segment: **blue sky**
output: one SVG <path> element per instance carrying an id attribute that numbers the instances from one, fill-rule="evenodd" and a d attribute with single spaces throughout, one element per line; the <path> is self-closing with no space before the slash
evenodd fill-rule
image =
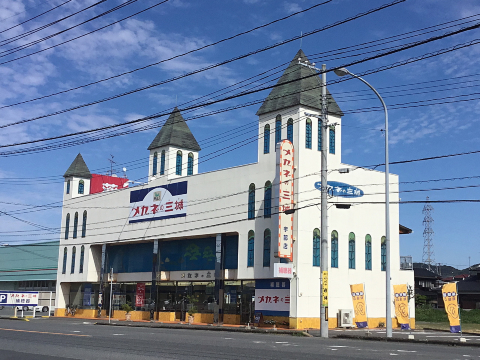
<path id="1" fill-rule="evenodd" d="M 120 123 L 153 114 L 169 112 L 176 104 L 181 109 L 207 95 L 291 61 L 300 46 L 311 60 L 332 68 L 381 52 L 390 47 L 424 39 L 480 22 L 480 7 L 476 1 L 410 0 L 381 11 L 319 33 L 297 40 L 222 66 L 110 101 L 26 123 L 0 129 L 0 145 L 36 140 Z M 30 56 L 0 65 L 0 107 L 55 93 L 136 69 L 198 48 L 310 7 L 320 1 L 306 0 L 289 1 L 261 0 L 197 1 L 171 0 L 143 13 L 91 34 Z M 390 161 L 397 161 L 480 150 L 479 123 L 479 49 L 476 45 L 366 76 L 367 80 L 380 91 L 390 109 Z M 63 174 L 80 151 L 93 173 L 105 173 L 110 167 L 108 160 L 112 154 L 118 170 L 125 166 L 130 179 L 144 182 L 147 172 L 148 146 L 166 117 L 145 122 L 153 129 L 51 151 L 29 152 L 19 155 L 0 156 L 0 210 L 42 227 L 59 228 L 61 221 L 59 207 L 33 207 L 48 204 L 59 205 L 62 198 Z M 185 56 L 92 86 L 43 99 L 1 109 L 0 126 L 70 108 L 139 88 L 227 60 L 325 26 L 381 5 L 388 1 L 335 0 L 329 3 L 242 36 Z M 83 9 L 96 1 L 72 1 L 36 19 L 3 31 L 67 1 L 0 0 L 0 63 L 39 51 L 102 27 L 160 2 L 151 0 L 139 0 L 119 10 L 11 54 L 2 52 L 66 29 L 123 3 L 109 0 L 27 37 L 9 39 Z M 346 81 L 328 86 L 343 111 L 343 163 L 369 165 L 384 163 L 383 113 L 364 110 L 379 105 L 375 96 L 358 81 Z M 258 104 L 189 121 L 189 126 L 202 147 L 200 172 L 254 162 L 257 158 L 257 146 L 255 141 L 225 154 L 223 149 L 255 135 Z M 480 262 L 477 222 L 480 204 L 474 203 L 433 204 L 435 261 L 461 268 Z M 480 176 L 477 154 L 391 166 L 391 172 L 399 175 L 402 182 L 459 178 Z M 428 196 L 433 200 L 479 199 L 480 178 L 402 184 L 401 191 L 428 190 L 401 193 L 401 200 L 423 200 Z M 480 38 L 480 30 L 474 30 L 350 67 L 351 72 L 360 73 Z M 423 245 L 422 204 L 405 204 L 400 207 L 400 222 L 415 232 L 401 237 L 401 253 L 421 262 Z M 18 243 L 57 238 L 42 230 L 3 214 L 0 218 L 0 243 Z M 183 113 L 185 118 L 265 98 L 268 90 Z M 232 93 L 256 86 L 274 84 L 280 74 L 270 71 L 268 77 Z M 389 43 L 368 43 L 426 28 L 431 28 L 394 39 Z M 0 152 L 24 149 L 28 146 L 0 148 Z M 466 186 L 471 188 L 444 190 L 427 189 Z M 328 81 L 338 80 L 333 73 L 327 73 Z M 129 128 L 140 130 L 140 124 Z M 217 134 L 222 140 L 212 139 Z"/>

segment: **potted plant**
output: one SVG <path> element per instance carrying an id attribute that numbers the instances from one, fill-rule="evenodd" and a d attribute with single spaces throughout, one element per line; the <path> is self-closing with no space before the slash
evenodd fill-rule
<path id="1" fill-rule="evenodd" d="M 130 303 L 126 303 L 121 306 L 121 310 L 125 311 L 126 313 L 126 321 L 131 321 L 131 311 L 133 311 L 134 310 Z"/>
<path id="2" fill-rule="evenodd" d="M 188 311 L 188 323 L 189 325 L 193 324 L 194 320 L 194 316 L 196 312 L 197 314 L 197 308 L 195 306 L 191 306 L 189 310 Z"/>
<path id="3" fill-rule="evenodd" d="M 198 310 L 196 306 L 195 305 L 198 301 L 198 296 L 196 295 L 189 295 L 186 297 L 188 301 L 188 308 L 187 312 L 189 316 L 188 317 L 188 323 L 189 325 L 193 324 L 194 320 L 194 314 L 198 312 Z"/>

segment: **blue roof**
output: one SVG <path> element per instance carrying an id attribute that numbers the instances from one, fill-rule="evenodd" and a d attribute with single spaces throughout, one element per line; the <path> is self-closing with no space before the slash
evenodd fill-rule
<path id="1" fill-rule="evenodd" d="M 23 245 L 9 245 L 0 247 L 0 282 L 11 281 L 46 280 L 56 280 L 58 261 L 59 241 L 48 242 Z"/>

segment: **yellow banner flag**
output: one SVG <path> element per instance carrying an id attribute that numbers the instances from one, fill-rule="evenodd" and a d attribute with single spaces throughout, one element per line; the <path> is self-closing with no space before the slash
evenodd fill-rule
<path id="1" fill-rule="evenodd" d="M 450 325 L 450 330 L 453 334 L 461 331 L 458 305 L 458 301 L 457 284 L 455 283 L 448 283 L 442 286 L 442 292 L 445 309 L 447 313 L 449 319 Z"/>
<path id="2" fill-rule="evenodd" d="M 400 285 L 393 285 L 394 291 L 394 295 L 395 313 L 402 330 L 407 330 L 410 328 L 409 323 L 408 294 L 407 291 L 407 284 L 402 284 Z"/>
<path id="3" fill-rule="evenodd" d="M 358 328 L 364 328 L 368 325 L 367 321 L 366 304 L 365 299 L 364 284 L 353 284 L 355 285 L 350 285 L 353 304 L 355 315 L 355 321 Z"/>

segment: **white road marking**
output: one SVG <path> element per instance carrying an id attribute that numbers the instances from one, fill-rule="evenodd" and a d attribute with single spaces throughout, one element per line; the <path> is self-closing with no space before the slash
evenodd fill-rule
<path id="1" fill-rule="evenodd" d="M 232 338 L 223 338 L 226 340 L 230 340 L 234 338 Z"/>
<path id="2" fill-rule="evenodd" d="M 277 344 L 288 344 L 288 342 L 277 342 L 279 341 L 275 342 Z"/>
<path id="3" fill-rule="evenodd" d="M 75 333 L 80 333 L 80 331 L 71 331 Z"/>
<path id="4" fill-rule="evenodd" d="M 258 344 L 262 343 L 266 343 L 266 341 L 253 341 L 253 342 Z"/>
<path id="5" fill-rule="evenodd" d="M 329 347 L 334 348 L 346 348 L 349 346 L 334 345 L 333 346 L 329 346 Z"/>
<path id="6" fill-rule="evenodd" d="M 414 353 L 418 351 L 414 351 L 402 350 L 396 350 L 399 352 Z"/>
<path id="7" fill-rule="evenodd" d="M 398 354 L 394 353 L 390 353 L 391 356 L 398 356 Z"/>
<path id="8" fill-rule="evenodd" d="M 332 348 L 331 350 L 333 351 L 337 351 L 339 349 Z"/>
<path id="9" fill-rule="evenodd" d="M 113 334 L 113 336 L 122 336 L 125 334 Z"/>

